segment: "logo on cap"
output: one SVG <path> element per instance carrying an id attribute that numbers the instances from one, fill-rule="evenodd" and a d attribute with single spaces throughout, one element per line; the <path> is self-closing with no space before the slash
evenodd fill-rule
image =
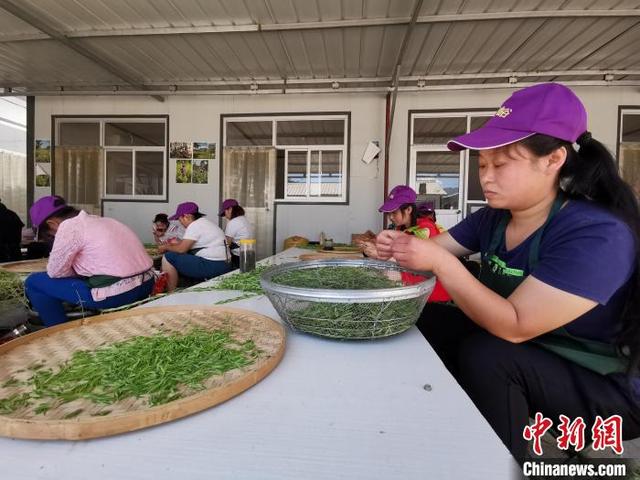
<path id="1" fill-rule="evenodd" d="M 506 118 L 512 111 L 513 110 L 504 106 L 501 106 L 496 112 L 493 116 L 497 116 L 501 118 Z"/>

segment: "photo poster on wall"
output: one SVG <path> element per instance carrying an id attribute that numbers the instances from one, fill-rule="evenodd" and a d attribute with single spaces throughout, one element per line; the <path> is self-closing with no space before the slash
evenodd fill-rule
<path id="1" fill-rule="evenodd" d="M 208 184 L 208 174 L 210 161 L 216 158 L 216 143 L 206 142 L 170 142 L 170 158 L 176 162 L 176 183 Z"/>
<path id="2" fill-rule="evenodd" d="M 51 187 L 51 170 L 50 163 L 43 163 L 37 162 L 35 168 L 35 187 Z"/>
<path id="3" fill-rule="evenodd" d="M 191 142 L 170 142 L 170 150 L 169 148 L 170 158 L 176 162 L 176 183 L 192 183 L 192 164 L 193 152 Z"/>
<path id="4" fill-rule="evenodd" d="M 216 159 L 216 143 L 204 142 L 193 142 L 193 184 L 208 184 L 208 172 L 210 160 Z"/>
<path id="5" fill-rule="evenodd" d="M 51 163 L 51 155 L 50 140 L 46 139 L 36 139 L 35 142 L 35 163 Z"/>

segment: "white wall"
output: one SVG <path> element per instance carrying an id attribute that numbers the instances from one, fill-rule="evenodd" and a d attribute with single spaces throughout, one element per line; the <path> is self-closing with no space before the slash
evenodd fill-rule
<path id="1" fill-rule="evenodd" d="M 350 242 L 350 234 L 370 229 L 376 231 L 382 227 L 382 216 L 376 211 L 383 199 L 383 156 L 367 165 L 360 160 L 368 142 L 375 139 L 384 142 L 385 96 L 376 94 L 334 94 L 308 95 L 204 96 L 168 96 L 164 104 L 147 97 L 71 97 L 37 97 L 36 105 L 35 139 L 51 139 L 51 115 L 169 114 L 170 118 L 170 141 L 206 141 L 220 143 L 220 114 L 250 113 L 351 111 L 351 143 L 349 205 L 281 205 L 277 206 L 276 245 L 279 251 L 285 238 L 292 235 L 301 235 L 314 240 L 323 231 L 337 242 Z M 389 186 L 406 183 L 408 110 L 485 108 L 494 110 L 512 93 L 511 89 L 492 90 L 417 92 L 398 94 L 391 144 Z M 172 212 L 178 203 L 189 200 L 196 201 L 204 212 L 215 214 L 219 200 L 218 159 L 210 163 L 209 185 L 175 184 L 175 164 L 169 163 L 169 203 L 106 203 L 104 213 L 128 224 L 146 241 L 151 241 L 150 222 L 154 214 L 161 211 Z M 632 87 L 574 87 L 576 92 L 584 102 L 589 114 L 589 129 L 615 153 L 619 105 L 640 105 L 640 90 Z M 45 189 L 36 189 L 36 198 L 49 192 Z"/>
<path id="2" fill-rule="evenodd" d="M 276 246 L 280 250 L 284 238 L 293 235 L 302 235 L 316 241 L 321 230 L 338 242 L 350 241 L 351 233 L 379 228 L 381 219 L 376 209 L 382 199 L 383 173 L 382 161 L 365 164 L 360 160 L 367 144 L 372 140 L 384 141 L 384 96 L 371 94 L 351 95 L 326 94 L 322 95 L 214 96 L 169 96 L 164 103 L 147 97 L 136 96 L 126 97 L 70 97 L 37 97 L 35 109 L 35 139 L 51 139 L 51 115 L 122 115 L 169 114 L 169 141 L 201 141 L 216 142 L 220 149 L 220 114 L 242 113 L 313 112 L 351 111 L 351 143 L 349 205 L 281 205 L 277 206 Z M 105 202 L 104 214 L 119 219 L 134 229 L 144 241 L 151 241 L 150 224 L 153 214 L 163 211 L 171 214 L 178 203 L 189 200 L 197 202 L 205 213 L 216 214 L 219 201 L 219 164 L 217 159 L 210 164 L 208 185 L 175 184 L 175 162 L 169 162 L 169 203 Z M 36 189 L 36 199 L 50 192 L 46 189 Z"/>

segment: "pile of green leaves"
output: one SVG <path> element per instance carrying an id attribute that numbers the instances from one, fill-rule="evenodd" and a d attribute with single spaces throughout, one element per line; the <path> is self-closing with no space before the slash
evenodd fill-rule
<path id="1" fill-rule="evenodd" d="M 293 270 L 277 275 L 272 278 L 272 282 L 282 285 L 305 288 L 324 289 L 334 289 L 338 290 L 349 289 L 361 290 L 370 289 L 380 289 L 398 287 L 402 286 L 402 282 L 392 280 L 385 275 L 383 270 L 362 268 L 363 267 L 339 267 L 322 267 Z"/>
<path id="2" fill-rule="evenodd" d="M 14 273 L 3 270 L 0 270 L 0 313 L 4 311 L 15 307 L 21 304 L 26 304 L 26 299 L 24 291 L 24 283 L 20 276 Z"/>
<path id="3" fill-rule="evenodd" d="M 107 406 L 126 398 L 145 398 L 151 406 L 167 403 L 204 388 L 204 381 L 213 376 L 253 364 L 261 353 L 252 341 L 240 342 L 233 339 L 229 331 L 195 328 L 186 334 L 159 334 L 148 337 L 136 337 L 92 351 L 76 351 L 71 358 L 56 369 L 45 368 L 40 363 L 29 368 L 34 371 L 34 375 L 23 383 L 11 378 L 2 387 L 10 387 L 18 384 L 32 387 L 27 393 L 19 393 L 0 400 L 0 414 L 8 414 L 26 406 L 35 406 L 36 413 L 43 413 L 62 404 L 85 398 L 96 404 Z"/>
<path id="4" fill-rule="evenodd" d="M 253 271 L 244 273 L 237 273 L 221 278 L 212 285 L 211 286 L 190 288 L 189 291 L 200 291 L 223 290 L 237 290 L 245 292 L 249 292 L 258 294 L 262 294 L 263 292 L 260 282 L 260 275 L 269 267 L 266 265 L 258 265 Z"/>
<path id="5" fill-rule="evenodd" d="M 288 303 L 285 315 L 289 323 L 299 330 L 318 335 L 335 338 L 371 338 L 387 336 L 402 332 L 412 326 L 419 315 L 423 299 L 408 299 L 396 301 L 383 301 L 375 303 L 338 303 L 301 301 Z M 278 284 L 296 287 L 316 289 L 353 290 L 370 290 L 401 287 L 403 282 L 390 279 L 383 270 L 358 267 L 319 267 L 294 270 L 274 276 L 272 280 Z"/>
<path id="6" fill-rule="evenodd" d="M 383 337 L 388 336 L 405 331 L 413 325 L 420 313 L 422 305 L 420 299 L 410 299 L 406 300 L 392 301 L 377 303 L 315 303 L 311 302 L 299 309 L 290 309 L 286 319 L 296 328 L 307 333 L 328 337 L 350 339 L 361 339 Z"/>

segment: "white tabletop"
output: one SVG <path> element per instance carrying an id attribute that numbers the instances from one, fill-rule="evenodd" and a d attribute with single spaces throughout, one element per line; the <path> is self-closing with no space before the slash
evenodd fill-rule
<path id="1" fill-rule="evenodd" d="M 189 417 L 147 429 L 111 437 L 86 441 L 29 441 L 0 438 L 1 477 L 8 479 L 111 479 L 296 479 L 502 479 L 515 478 L 515 465 L 507 450 L 416 328 L 384 340 L 357 342 L 332 341 L 289 331 L 284 358 L 272 373 L 255 386 L 227 402 Z M 239 296 L 237 291 L 180 292 L 147 305 L 212 304 L 221 299 Z M 280 320 L 266 296 L 258 296 L 226 304 L 259 312 Z M 275 257 L 276 261 L 295 259 L 299 249 L 291 249 Z"/>

